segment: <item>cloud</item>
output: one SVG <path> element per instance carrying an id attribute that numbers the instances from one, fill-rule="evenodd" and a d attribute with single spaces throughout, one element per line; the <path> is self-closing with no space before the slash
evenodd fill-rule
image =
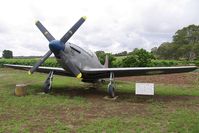
<path id="1" fill-rule="evenodd" d="M 172 41 L 172 35 L 179 29 L 192 24 L 199 24 L 198 11 L 199 1 L 193 0 L 174 0 L 170 1 L 166 0 L 116 0 L 118 1 L 112 0 L 107 1 L 105 0 L 96 1 L 90 0 L 83 0 L 85 1 L 75 0 L 71 1 L 67 0 L 52 1 L 44 0 L 37 1 L 29 0 L 20 0 L 16 1 L 6 0 L 1 3 L 0 14 L 0 50 L 9 49 L 13 51 L 15 56 L 18 55 L 43 55 L 48 49 L 48 42 L 43 36 L 34 24 L 34 21 L 38 19 L 41 21 L 54 37 L 58 39 L 62 37 L 65 33 L 81 16 L 86 15 L 89 17 L 85 22 L 69 41 L 83 47 L 87 47 L 93 51 L 102 50 L 109 52 L 131 51 L 135 48 L 144 48 L 148 50 L 155 46 L 159 46 L 163 41 Z"/>

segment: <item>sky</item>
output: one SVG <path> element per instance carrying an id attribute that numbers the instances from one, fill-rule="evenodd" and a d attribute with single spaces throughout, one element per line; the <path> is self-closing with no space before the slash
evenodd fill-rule
<path id="1" fill-rule="evenodd" d="M 178 29 L 180 29 L 191 24 L 199 25 L 199 0 L 0 0 L 1 5 L 0 12 L 0 56 L 3 50 L 8 49 L 13 51 L 14 56 L 43 56 L 49 49 L 47 40 L 41 33 L 35 25 L 35 21 L 39 20 L 56 39 L 60 39 L 79 18 L 83 16 L 87 16 L 87 20 L 85 22 L 74 35 L 70 38 L 69 42 L 74 43 L 79 46 L 94 51 L 102 50 L 111 53 L 116 53 L 124 51 L 131 51 L 135 48 L 143 48 L 150 51 L 151 48 L 159 46 L 162 43 L 168 41 L 172 41 L 172 37 Z"/>

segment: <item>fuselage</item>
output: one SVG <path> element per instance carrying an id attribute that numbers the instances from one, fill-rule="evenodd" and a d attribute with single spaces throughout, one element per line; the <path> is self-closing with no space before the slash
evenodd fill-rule
<path id="1" fill-rule="evenodd" d="M 84 69 L 85 68 L 103 68 L 104 66 L 99 62 L 98 58 L 95 53 L 89 50 L 86 50 L 74 44 L 70 43 L 66 43 L 65 45 L 65 49 L 59 53 L 59 57 L 56 57 L 56 59 L 64 69 L 68 72 L 70 72 L 70 71 L 67 66 L 67 61 L 70 60 L 80 71 Z"/>

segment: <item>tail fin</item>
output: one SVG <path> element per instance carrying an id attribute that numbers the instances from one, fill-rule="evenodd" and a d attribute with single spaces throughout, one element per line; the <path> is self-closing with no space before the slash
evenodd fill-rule
<path id="1" fill-rule="evenodd" d="M 104 67 L 107 68 L 109 67 L 109 62 L 108 55 L 106 55 L 105 60 Z"/>

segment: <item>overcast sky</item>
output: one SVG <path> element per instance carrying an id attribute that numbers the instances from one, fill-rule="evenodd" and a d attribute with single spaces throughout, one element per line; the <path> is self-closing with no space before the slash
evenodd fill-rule
<path id="1" fill-rule="evenodd" d="M 56 39 L 60 39 L 75 22 L 82 16 L 87 16 L 87 20 L 85 22 L 69 41 L 78 45 L 81 47 L 86 47 L 93 51 L 102 50 L 114 53 L 124 51 L 131 51 L 135 48 L 143 48 L 149 50 L 154 47 L 159 45 L 163 42 L 172 40 L 172 37 L 177 30 L 191 24 L 199 25 L 199 0 L 97 0 L 29 0 L 1 0 L 0 17 L 0 53 L 5 49 L 13 50 L 14 56 L 39 55 L 43 55 L 48 49 L 48 42 L 34 24 L 36 20 L 40 20 L 42 23 Z"/>

